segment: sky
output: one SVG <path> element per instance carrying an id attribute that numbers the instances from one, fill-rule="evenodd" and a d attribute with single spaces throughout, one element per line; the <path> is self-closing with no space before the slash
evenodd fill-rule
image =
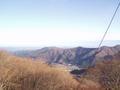
<path id="1" fill-rule="evenodd" d="M 98 44 L 101 38 L 102 38 L 103 34 L 105 31 L 116 8 L 119 1 L 120 0 L 0 0 L 0 46 L 25 47 L 30 46 L 28 47 L 33 47 L 54 46 L 81 46 L 88 45 L 94 44 L 91 42 L 97 42 Z M 107 35 L 105 39 L 107 41 L 116 41 L 120 40 L 120 13 L 120 9 L 119 9 L 117 14 Z M 115 43 L 119 45 L 119 42 Z"/>

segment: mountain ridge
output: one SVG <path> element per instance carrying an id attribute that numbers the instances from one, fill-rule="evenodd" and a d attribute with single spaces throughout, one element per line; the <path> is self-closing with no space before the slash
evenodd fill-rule
<path id="1" fill-rule="evenodd" d="M 51 63 L 56 63 L 68 65 L 68 64 L 75 65 L 82 67 L 86 67 L 92 64 L 93 64 L 94 60 L 96 61 L 99 60 L 113 60 L 115 58 L 119 57 L 120 49 L 120 45 L 117 45 L 112 47 L 104 46 L 100 47 L 99 52 L 96 51 L 99 49 L 95 48 L 86 48 L 82 47 L 70 48 L 65 48 L 51 47 L 47 47 L 40 49 L 28 51 L 17 51 L 13 53 L 16 55 L 22 57 L 27 57 L 35 59 L 41 59 L 41 58 L 45 60 L 46 62 Z"/>

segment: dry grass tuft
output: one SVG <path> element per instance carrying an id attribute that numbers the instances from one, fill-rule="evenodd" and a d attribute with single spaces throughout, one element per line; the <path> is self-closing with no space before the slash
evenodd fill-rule
<path id="1" fill-rule="evenodd" d="M 36 61 L 32 61 L 31 59 L 21 58 L 9 55 L 4 52 L 0 52 L 0 90 L 100 90 L 99 87 L 95 88 L 97 87 L 95 86 L 100 86 L 89 80 L 86 80 L 86 79 L 78 81 L 75 79 L 67 72 L 58 68 L 51 67 L 46 64 L 42 62 Z"/>
<path id="2" fill-rule="evenodd" d="M 95 81 L 100 83 L 102 86 L 103 88 L 104 86 L 105 90 L 120 90 L 120 61 L 118 60 L 115 60 L 111 61 L 107 61 L 99 62 L 98 65 L 97 63 L 95 68 L 91 68 L 88 72 L 87 78 L 88 78 Z"/>
<path id="3" fill-rule="evenodd" d="M 79 82 L 75 81 L 69 73 L 58 70 L 59 69 L 52 68 L 45 64 L 37 61 L 33 61 L 29 59 L 30 60 L 26 59 L 28 60 L 25 59 L 12 56 L 9 56 L 2 52 L 0 54 L 0 88 L 2 88 L 4 90 L 74 90 L 76 86 L 77 88 L 78 83 Z"/>

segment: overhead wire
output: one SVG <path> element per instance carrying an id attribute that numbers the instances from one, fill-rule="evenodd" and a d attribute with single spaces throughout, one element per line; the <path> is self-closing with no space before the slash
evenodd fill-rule
<path id="1" fill-rule="evenodd" d="M 98 46 L 97 50 L 98 52 L 100 48 L 108 32 L 111 26 L 116 15 L 120 6 L 120 1 L 119 1 L 116 9 L 115 10 L 115 11 L 111 19 L 105 32 L 103 35 L 103 36 Z"/>
<path id="2" fill-rule="evenodd" d="M 117 13 L 119 8 L 120 8 L 120 0 L 119 1 L 114 13 L 113 14 L 112 18 L 111 18 L 106 30 L 105 29 L 105 33 L 104 33 L 100 42 L 98 46 L 98 48 L 96 48 L 96 50 L 93 61 L 91 65 L 93 66 L 95 63 L 96 62 L 95 57 L 100 51 L 100 49 L 102 45 L 107 34 L 112 24 L 115 17 Z"/>

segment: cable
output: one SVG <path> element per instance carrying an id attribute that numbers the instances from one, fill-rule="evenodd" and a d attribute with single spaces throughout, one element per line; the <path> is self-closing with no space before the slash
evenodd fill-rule
<path id="1" fill-rule="evenodd" d="M 100 48 L 109 30 L 114 19 L 120 6 L 120 0 L 117 7 L 118 8 L 116 8 L 114 13 L 110 21 L 110 23 L 109 23 L 107 28 L 98 46 L 98 48 L 96 48 L 96 53 L 94 54 L 94 58 L 92 64 L 91 63 L 92 67 L 94 65 L 96 60 L 95 61 L 95 56 L 100 52 Z"/>
<path id="2" fill-rule="evenodd" d="M 100 48 L 108 32 L 115 17 L 120 6 L 120 0 L 118 4 L 118 5 L 110 21 L 110 23 L 109 23 L 107 28 L 101 40 L 99 45 L 98 46 L 98 52 Z"/>

